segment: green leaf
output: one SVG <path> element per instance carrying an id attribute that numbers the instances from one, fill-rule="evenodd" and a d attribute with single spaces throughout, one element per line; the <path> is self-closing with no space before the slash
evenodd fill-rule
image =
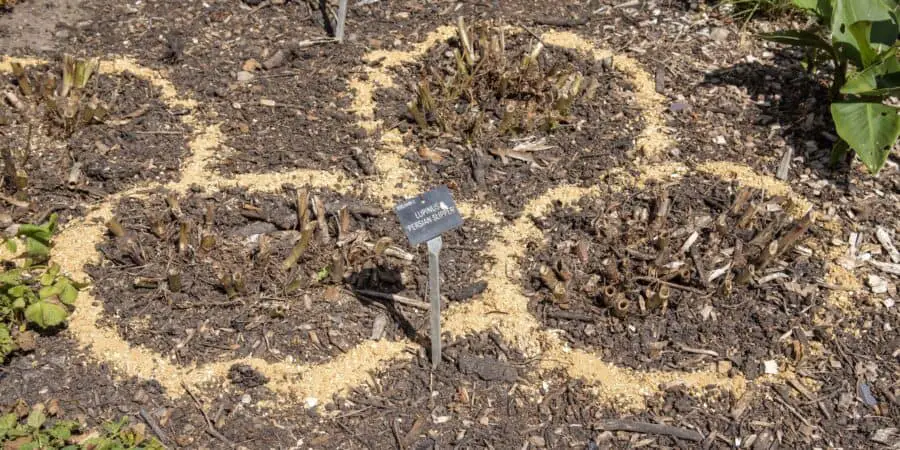
<path id="1" fill-rule="evenodd" d="M 44 412 L 44 406 L 41 404 L 37 404 L 32 408 L 30 413 L 26 420 L 26 424 L 30 427 L 35 430 L 39 430 L 46 420 L 47 418 Z"/>
<path id="2" fill-rule="evenodd" d="M 896 38 L 897 25 L 894 18 L 893 9 L 883 0 L 834 0 L 834 8 L 830 26 L 833 42 L 842 54 L 860 68 L 867 67 L 866 60 L 874 60 L 869 52 L 874 51 L 872 42 L 891 45 Z M 880 42 L 883 35 L 883 27 L 885 23 L 891 24 L 894 31 L 893 37 L 887 42 Z M 873 39 L 872 29 L 880 30 L 873 34 L 879 38 Z M 854 25 L 865 21 L 869 24 Z"/>
<path id="3" fill-rule="evenodd" d="M 892 20 L 891 13 L 892 9 L 887 3 L 882 0 L 834 0 L 833 18 L 832 25 L 833 30 L 840 27 L 841 25 L 848 26 L 862 21 L 875 22 L 886 20 Z"/>
<path id="4" fill-rule="evenodd" d="M 78 426 L 75 422 L 65 421 L 58 421 L 49 431 L 48 429 L 48 434 L 58 440 L 63 441 L 69 439 L 72 435 L 72 430 Z"/>
<path id="5" fill-rule="evenodd" d="M 26 243 L 26 252 L 28 256 L 41 259 L 46 259 L 49 255 L 50 250 L 49 245 L 37 239 L 30 237 L 26 237 L 25 241 Z"/>
<path id="6" fill-rule="evenodd" d="M 17 251 L 17 247 L 16 242 L 12 239 L 8 239 L 5 243 L 7 250 L 11 253 L 16 253 Z"/>
<path id="7" fill-rule="evenodd" d="M 72 284 L 67 281 L 61 281 L 64 283 L 62 291 L 59 296 L 60 301 L 65 304 L 70 306 L 74 305 L 77 298 L 78 292 L 76 288 Z"/>
<path id="8" fill-rule="evenodd" d="M 835 103 L 831 104 L 831 110 L 838 134 L 856 153 L 872 174 L 877 173 L 885 163 L 893 145 L 900 134 L 900 118 L 897 114 L 897 108 L 875 103 L 855 102 L 857 103 Z"/>
<path id="9" fill-rule="evenodd" d="M 46 272 L 41 275 L 39 279 L 39 283 L 43 286 L 48 286 L 52 284 L 55 278 L 56 277 L 48 272 Z"/>
<path id="10" fill-rule="evenodd" d="M 831 16 L 832 11 L 831 4 L 831 0 L 792 0 L 792 3 L 799 8 L 813 13 L 823 20 L 827 22 Z"/>
<path id="11" fill-rule="evenodd" d="M 61 305 L 48 300 L 42 300 L 28 306 L 25 311 L 25 316 L 27 320 L 41 328 L 46 328 L 58 326 L 64 322 L 68 316 L 68 311 Z"/>
<path id="12" fill-rule="evenodd" d="M 21 276 L 23 271 L 20 269 L 7 270 L 9 271 L 0 272 L 0 284 L 15 285 L 21 284 L 22 280 Z"/>
<path id="13" fill-rule="evenodd" d="M 880 62 L 872 65 L 862 71 L 856 73 L 848 79 L 840 91 L 842 94 L 865 95 L 891 95 L 896 92 L 900 86 L 900 62 L 898 62 L 896 55 L 896 49 L 893 49 L 882 56 Z"/>
<path id="14" fill-rule="evenodd" d="M 60 295 L 62 288 L 58 285 L 46 286 L 39 289 L 38 295 L 39 299 L 46 299 L 55 296 Z"/>
<path id="15" fill-rule="evenodd" d="M 17 347 L 11 336 L 9 331 L 6 325 L 0 323 L 0 364 L 2 364 L 6 356 L 14 351 Z M 2 436 L 5 432 L 3 419 L 7 416 L 2 416 L 0 419 L 0 440 Z"/>
<path id="16" fill-rule="evenodd" d="M 832 46 L 824 39 L 812 31 L 800 30 L 785 30 L 774 32 L 761 34 L 757 37 L 767 40 L 778 43 L 803 47 L 810 47 L 824 50 L 831 54 L 833 50 Z"/>
<path id="17" fill-rule="evenodd" d="M 867 21 L 861 21 L 849 25 L 850 32 L 857 44 L 857 50 L 859 51 L 863 67 L 868 67 L 874 63 L 877 59 L 877 55 L 871 44 L 869 36 L 870 36 L 872 28 L 872 23 Z"/>
<path id="18" fill-rule="evenodd" d="M 10 431 L 16 427 L 18 419 L 15 413 L 9 413 L 4 415 L 0 415 L 0 439 L 3 439 Z"/>

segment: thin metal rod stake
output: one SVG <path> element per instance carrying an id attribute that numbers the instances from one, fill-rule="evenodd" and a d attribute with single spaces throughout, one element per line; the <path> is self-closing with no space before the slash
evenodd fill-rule
<path id="1" fill-rule="evenodd" d="M 432 368 L 436 368 L 441 359 L 440 302 L 440 278 L 439 255 L 442 245 L 442 240 L 441 235 L 427 241 L 428 257 L 428 295 L 430 303 L 430 329 Z"/>
<path id="2" fill-rule="evenodd" d="M 344 33 L 348 4 L 348 0 L 339 0 L 339 8 L 337 14 L 337 21 L 335 33 L 335 38 L 338 42 L 342 42 L 344 38 Z"/>

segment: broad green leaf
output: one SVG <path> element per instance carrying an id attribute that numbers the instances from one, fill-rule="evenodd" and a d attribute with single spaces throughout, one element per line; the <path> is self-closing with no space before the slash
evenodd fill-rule
<path id="1" fill-rule="evenodd" d="M 0 273 L 0 284 L 16 285 L 20 284 L 22 279 L 21 276 L 22 272 L 21 269 L 12 269 Z"/>
<path id="2" fill-rule="evenodd" d="M 829 21 L 832 13 L 832 9 L 831 0 L 792 0 L 792 3 L 797 7 L 811 12 L 818 16 L 821 19 L 827 22 Z"/>
<path id="3" fill-rule="evenodd" d="M 877 54 L 872 48 L 869 36 L 871 35 L 872 23 L 867 21 L 861 21 L 849 25 L 850 32 L 857 44 L 857 50 L 858 50 L 864 67 L 868 67 L 877 61 Z"/>
<path id="4" fill-rule="evenodd" d="M 841 93 L 845 94 L 862 95 L 882 95 L 891 91 L 889 90 L 900 88 L 900 64 L 896 57 L 896 50 L 894 49 L 883 55 L 881 61 L 868 67 L 867 69 L 856 73 L 850 77 L 841 89 Z"/>
<path id="5" fill-rule="evenodd" d="M 68 311 L 61 305 L 48 300 L 42 300 L 28 306 L 25 310 L 25 316 L 27 320 L 41 328 L 46 328 L 58 326 L 64 322 L 68 316 Z"/>
<path id="6" fill-rule="evenodd" d="M 54 425 L 48 432 L 49 435 L 61 441 L 68 440 L 72 435 L 72 430 L 77 429 L 77 423 L 70 421 L 57 421 Z"/>
<path id="7" fill-rule="evenodd" d="M 760 38 L 774 42 L 789 45 L 817 48 L 827 51 L 830 54 L 833 50 L 830 44 L 814 32 L 803 30 L 784 30 L 771 33 L 766 33 L 758 35 Z"/>
<path id="8" fill-rule="evenodd" d="M 35 430 L 39 430 L 46 420 L 48 418 L 44 412 L 44 408 L 43 404 L 36 404 L 31 410 L 27 418 L 26 422 L 27 426 L 28 426 Z"/>
<path id="9" fill-rule="evenodd" d="M 834 8 L 830 26 L 832 35 L 832 40 L 841 53 L 858 67 L 866 67 L 865 60 L 869 51 L 872 50 L 871 30 L 882 22 L 892 23 L 894 19 L 893 10 L 884 0 L 834 0 Z M 851 27 L 860 22 L 868 22 L 870 25 L 859 25 Z M 894 30 L 898 24 L 893 23 Z M 871 62 L 871 55 L 867 56 Z"/>
<path id="10" fill-rule="evenodd" d="M 29 237 L 49 245 L 52 235 L 55 231 L 58 219 L 58 215 L 53 213 L 47 222 L 41 225 L 25 224 L 20 225 L 17 234 L 19 236 Z"/>
<path id="11" fill-rule="evenodd" d="M 59 295 L 63 289 L 59 284 L 55 284 L 51 286 L 47 286 L 40 288 L 38 294 L 38 298 L 42 300 L 55 296 Z"/>
<path id="12" fill-rule="evenodd" d="M 856 153 L 872 174 L 877 173 L 884 164 L 894 143 L 900 135 L 900 117 L 896 108 L 877 103 L 835 103 L 831 104 L 831 110 L 838 134 Z"/>
<path id="13" fill-rule="evenodd" d="M 889 4 L 883 0 L 834 0 L 833 19 L 833 27 L 848 26 L 861 21 L 876 22 L 884 20 L 892 20 L 891 12 L 894 11 Z"/>
<path id="14" fill-rule="evenodd" d="M 64 283 L 62 291 L 59 296 L 60 301 L 67 305 L 74 305 L 75 301 L 77 298 L 78 292 L 76 288 L 70 283 L 66 281 L 63 281 Z"/>
<path id="15" fill-rule="evenodd" d="M 19 298 L 16 298 L 12 305 L 13 310 L 20 311 L 25 309 L 27 305 L 25 299 L 21 297 L 17 297 Z M 20 288 L 24 288 L 24 286 L 19 286 Z"/>
<path id="16" fill-rule="evenodd" d="M 48 245 L 41 241 L 37 239 L 30 237 L 26 237 L 26 252 L 29 257 L 32 257 L 42 259 L 49 257 L 49 253 L 50 249 Z"/>
<path id="17" fill-rule="evenodd" d="M 55 278 L 55 276 L 48 272 L 46 272 L 41 275 L 39 279 L 39 283 L 43 286 L 48 286 L 52 284 Z"/>
<path id="18" fill-rule="evenodd" d="M 9 431 L 13 429 L 17 425 L 18 419 L 15 413 L 9 413 L 4 415 L 0 415 L 0 439 Z"/>

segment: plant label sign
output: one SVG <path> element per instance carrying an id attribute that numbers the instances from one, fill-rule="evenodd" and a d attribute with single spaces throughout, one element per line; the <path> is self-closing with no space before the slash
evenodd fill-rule
<path id="1" fill-rule="evenodd" d="M 439 256 L 442 245 L 441 234 L 462 225 L 462 219 L 456 207 L 449 190 L 446 186 L 440 186 L 414 198 L 407 200 L 396 206 L 395 210 L 406 235 L 413 246 L 427 241 L 428 257 L 428 295 L 430 306 L 430 330 L 432 367 L 436 368 L 441 359 L 440 322 L 440 279 Z"/>
<path id="2" fill-rule="evenodd" d="M 405 201 L 394 207 L 402 227 L 411 244 L 415 246 L 439 236 L 443 233 L 461 226 L 463 222 L 450 193 L 449 189 L 445 186 L 440 186 L 413 198 Z"/>

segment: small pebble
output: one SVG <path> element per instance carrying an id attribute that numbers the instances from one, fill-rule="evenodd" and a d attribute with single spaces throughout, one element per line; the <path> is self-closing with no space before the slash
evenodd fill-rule
<path id="1" fill-rule="evenodd" d="M 711 30 L 710 34 L 710 38 L 714 41 L 719 42 L 723 42 L 727 40 L 731 33 L 725 28 L 718 27 Z"/>

